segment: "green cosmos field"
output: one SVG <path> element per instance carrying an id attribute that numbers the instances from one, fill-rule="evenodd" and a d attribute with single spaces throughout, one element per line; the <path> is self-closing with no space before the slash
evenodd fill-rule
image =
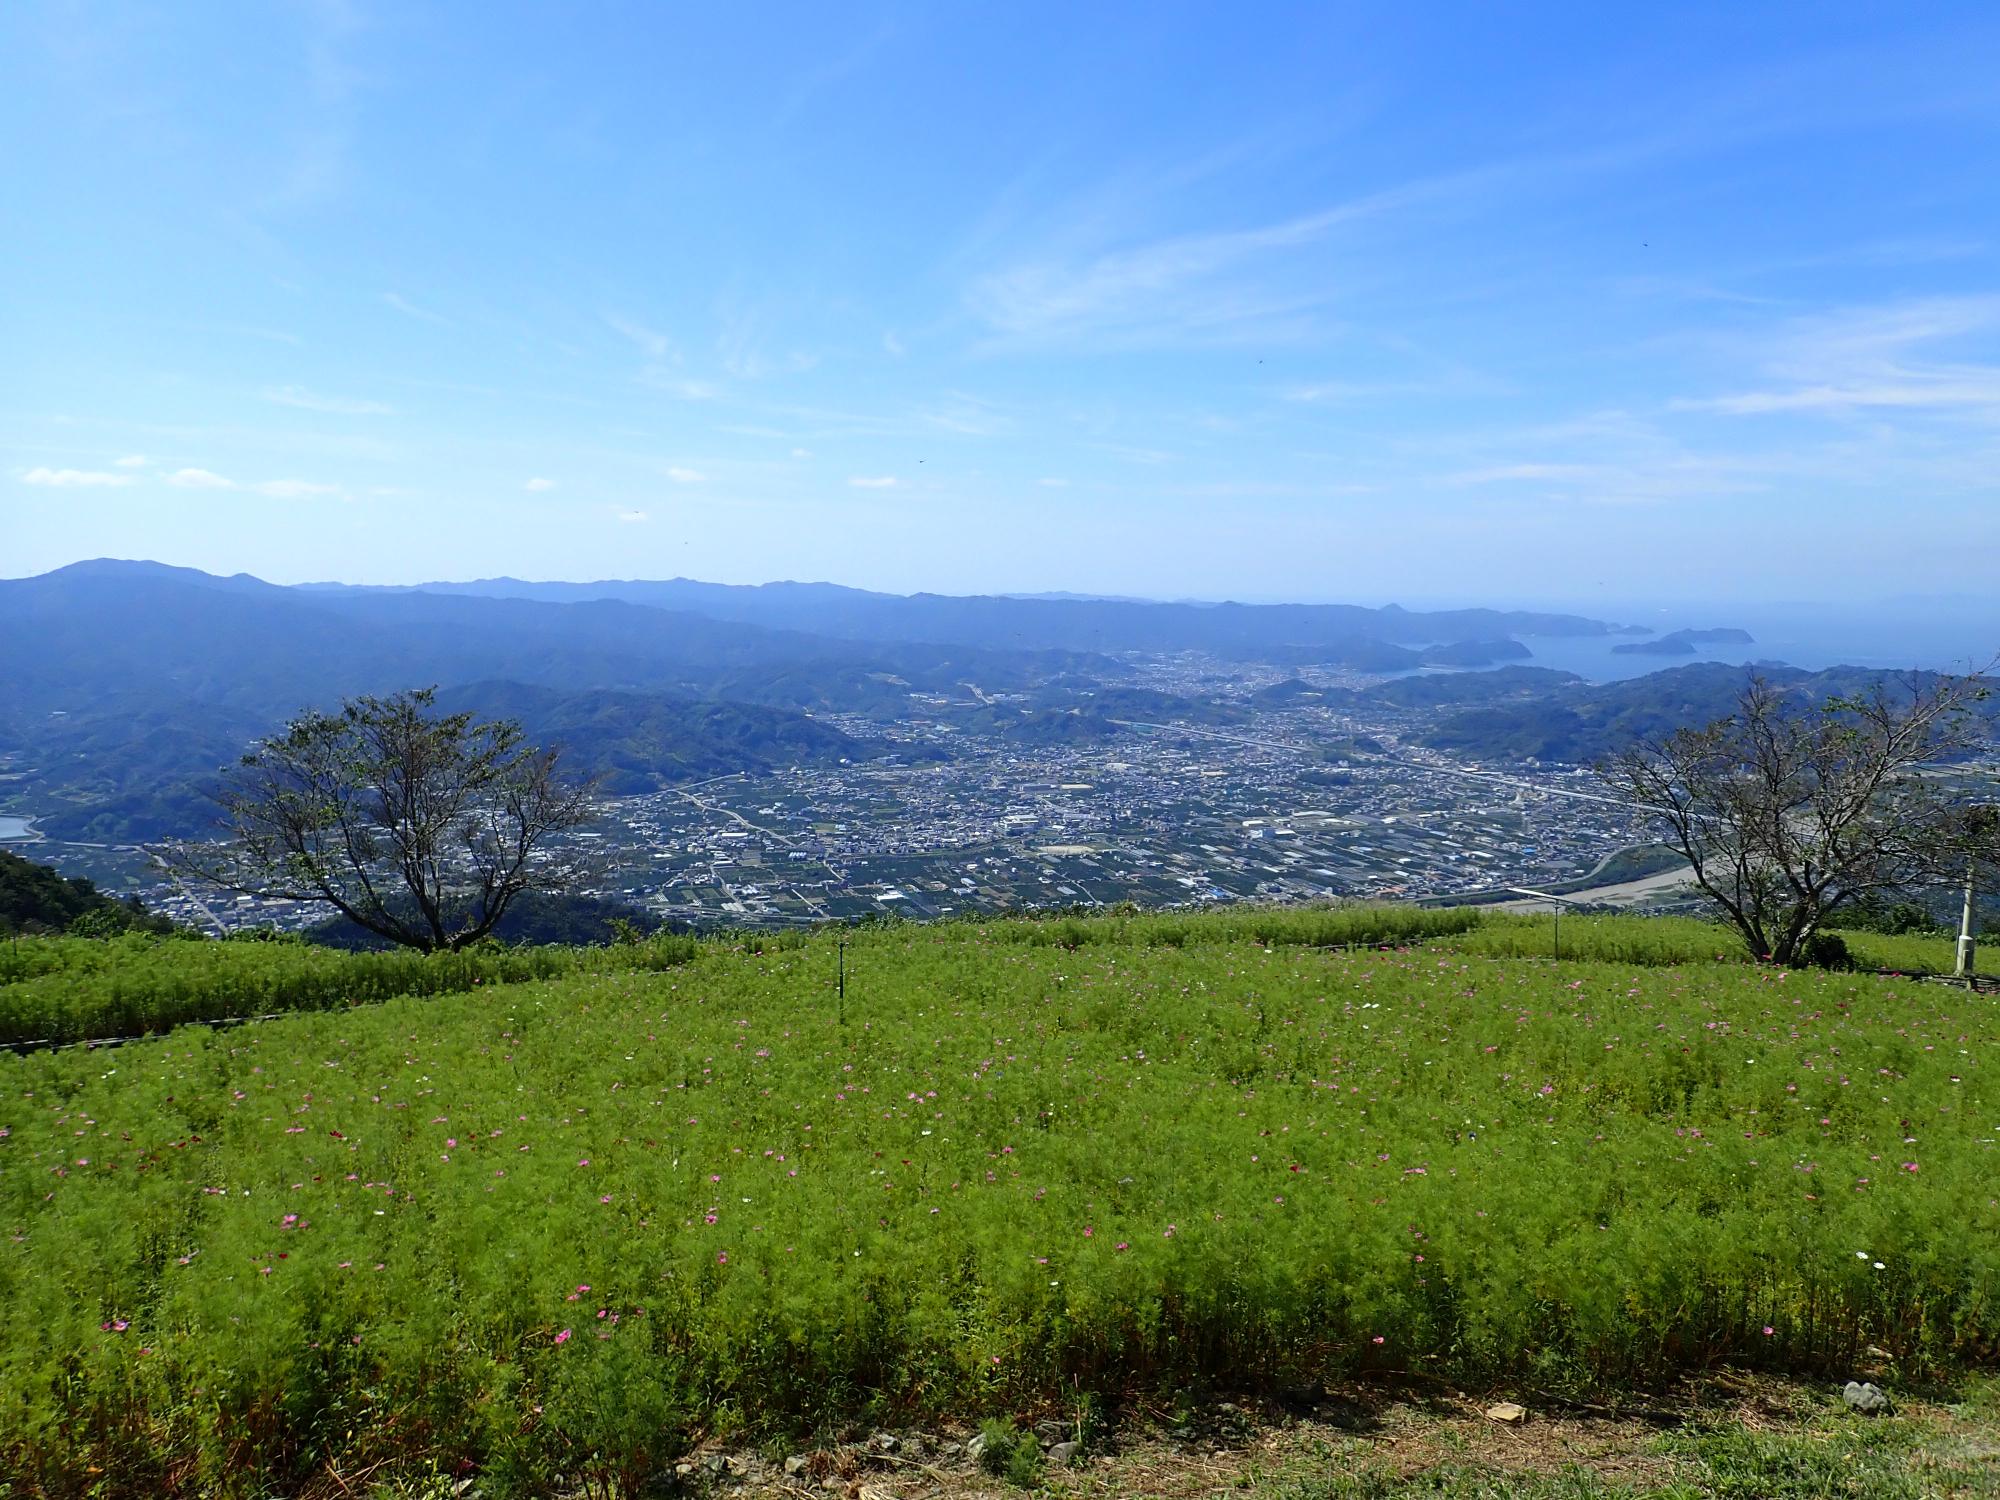
<path id="1" fill-rule="evenodd" d="M 2000 1342 L 2000 1024 L 1993 999 L 1906 977 L 1764 969 L 1735 961 L 1726 933 L 1697 923 L 1564 922 L 1564 961 L 1544 958 L 1548 925 L 1452 913 L 1366 910 L 892 927 L 849 934 L 842 1003 L 834 935 L 421 960 L 344 957 L 284 944 L 22 941 L 0 971 L 0 1024 L 32 1037 L 55 1016 L 74 1035 L 296 1008 L 262 1023 L 0 1058 L 0 1463 L 26 1493 L 339 1493 L 324 1476 L 452 1464 L 492 1495 L 642 1487 L 698 1439 L 808 1437 L 863 1423 L 1035 1413 L 1056 1404 L 1392 1373 L 1563 1392 L 1638 1386 L 1725 1364 L 1814 1376 L 1839 1374 L 1871 1344 L 1912 1377 L 1986 1362 Z M 1914 969 L 1945 960 L 1946 943 L 1850 936 L 1864 963 Z"/>

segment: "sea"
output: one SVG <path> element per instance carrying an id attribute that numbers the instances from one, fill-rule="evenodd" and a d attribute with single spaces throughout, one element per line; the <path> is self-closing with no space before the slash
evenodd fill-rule
<path id="1" fill-rule="evenodd" d="M 1962 672 L 1992 666 L 2000 652 L 2000 601 L 1953 600 L 1898 600 L 1863 608 L 1820 605 L 1656 606 L 1617 615 L 1598 607 L 1586 611 L 1596 617 L 1652 626 L 1655 636 L 1679 629 L 1737 627 L 1753 635 L 1751 645 L 1701 646 L 1693 657 L 1616 653 L 1613 647 L 1651 637 L 1518 637 L 1534 654 L 1530 661 L 1518 663 L 1567 670 L 1596 683 L 1620 680 L 1701 661 L 1741 665 L 1770 661 L 1816 671 L 1841 664 L 1888 670 L 1915 669 Z"/>

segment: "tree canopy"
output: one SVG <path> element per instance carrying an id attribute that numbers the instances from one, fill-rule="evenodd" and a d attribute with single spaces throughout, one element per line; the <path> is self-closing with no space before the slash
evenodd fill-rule
<path id="1" fill-rule="evenodd" d="M 1733 715 L 1629 747 L 1599 768 L 1610 788 L 1658 821 L 1664 841 L 1688 859 L 1697 888 L 1730 920 L 1754 956 L 1787 965 L 1812 958 L 1816 938 L 1833 914 L 1857 904 L 1878 902 L 1937 881 L 1961 855 L 1966 788 L 1956 783 L 1946 764 L 1983 740 L 1986 730 L 1973 708 L 1988 691 L 1982 677 L 1916 674 L 1900 679 L 1879 678 L 1866 690 L 1816 703 L 1759 676 L 1748 680 Z"/>
<path id="2" fill-rule="evenodd" d="M 531 746 L 513 720 L 479 721 L 471 712 L 439 713 L 432 689 L 350 698 L 335 712 L 309 710 L 245 754 L 218 791 L 226 837 L 220 842 L 174 844 L 163 852 L 170 866 L 226 888 L 268 899 L 325 903 L 355 925 L 391 942 L 428 951 L 459 949 L 492 933 L 511 905 L 527 891 L 563 892 L 578 881 L 578 860 L 563 838 L 594 816 L 591 787 L 558 772 L 558 751 Z"/>

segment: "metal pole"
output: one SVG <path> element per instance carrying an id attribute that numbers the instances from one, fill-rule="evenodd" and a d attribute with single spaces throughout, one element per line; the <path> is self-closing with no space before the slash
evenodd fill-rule
<path id="1" fill-rule="evenodd" d="M 837 988 L 839 1004 L 839 1020 L 841 1025 L 845 1025 L 844 1004 L 845 982 L 845 938 L 838 939 L 838 969 Z"/>
<path id="2" fill-rule="evenodd" d="M 1561 908 L 1558 904 L 1554 909 L 1554 957 L 1555 961 L 1560 961 L 1560 912 Z"/>
<path id="3" fill-rule="evenodd" d="M 1975 942 L 1974 933 L 1976 890 L 1976 861 L 1968 860 L 1966 875 L 1960 932 L 1956 946 L 1955 977 L 1968 980 L 1975 971 Z"/>

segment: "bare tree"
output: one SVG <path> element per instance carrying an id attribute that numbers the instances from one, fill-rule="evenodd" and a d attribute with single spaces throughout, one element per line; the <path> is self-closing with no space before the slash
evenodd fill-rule
<path id="1" fill-rule="evenodd" d="M 594 816 L 591 787 L 558 774 L 558 752 L 529 746 L 513 721 L 477 722 L 471 713 L 437 714 L 432 689 L 345 700 L 339 712 L 308 711 L 242 757 L 219 794 L 227 836 L 221 843 L 184 842 L 159 852 L 170 867 L 234 891 L 269 899 L 325 902 L 365 930 L 399 944 L 427 951 L 460 949 L 490 933 L 517 897 L 531 890 L 562 890 L 575 882 L 575 861 L 563 856 L 559 837 Z"/>
<path id="2" fill-rule="evenodd" d="M 1971 709 L 1986 693 L 1984 677 L 1912 673 L 1815 706 L 1758 676 L 1748 681 L 1734 716 L 1631 748 L 1598 769 L 1611 789 L 1658 820 L 1667 843 L 1688 859 L 1697 888 L 1729 918 L 1754 956 L 1784 965 L 1808 954 L 1813 937 L 1841 907 L 1934 882 L 1954 824 L 1954 794 L 1936 764 L 1977 744 L 1985 727 Z"/>

